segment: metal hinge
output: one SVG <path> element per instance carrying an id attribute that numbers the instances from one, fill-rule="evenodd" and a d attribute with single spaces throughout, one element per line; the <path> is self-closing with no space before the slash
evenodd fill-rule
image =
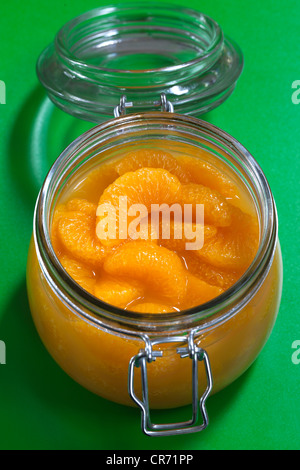
<path id="1" fill-rule="evenodd" d="M 120 103 L 114 109 L 114 117 L 118 117 L 123 116 L 126 114 L 126 108 L 134 107 L 133 106 L 133 102 L 127 102 L 127 99 L 125 95 L 123 95 L 120 100 Z M 167 100 L 165 93 L 161 93 L 159 101 L 155 101 L 153 104 L 158 107 L 160 106 L 162 112 L 168 112 L 172 113 L 174 112 L 174 108 L 172 103 L 171 102 Z"/>

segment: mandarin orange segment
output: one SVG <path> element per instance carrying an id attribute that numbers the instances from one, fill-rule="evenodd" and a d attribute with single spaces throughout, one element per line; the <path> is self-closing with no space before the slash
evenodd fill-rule
<path id="1" fill-rule="evenodd" d="M 186 297 L 182 305 L 182 308 L 186 309 L 201 305 L 202 304 L 207 302 L 220 295 L 225 291 L 219 287 L 210 285 L 206 282 L 191 274 L 188 274 L 187 279 L 188 279 Z"/>
<path id="2" fill-rule="evenodd" d="M 108 304 L 141 313 L 164 313 L 186 309 L 202 304 L 218 296 L 237 281 L 253 260 L 259 245 L 259 226 L 254 212 L 250 215 L 242 210 L 252 212 L 252 207 L 233 182 L 226 175 L 209 163 L 198 158 L 185 156 L 175 157 L 161 150 L 143 149 L 131 152 L 121 159 L 101 166 L 84 175 L 83 181 L 76 181 L 72 198 L 57 206 L 53 216 L 51 231 L 51 239 L 54 249 L 66 270 L 78 284 Z M 108 221 L 115 225 L 115 232 L 107 238 L 97 228 Z M 204 220 L 198 220 L 197 204 L 204 205 Z M 192 210 L 187 216 L 185 204 L 189 205 Z M 229 200 L 235 198 L 233 206 Z M 120 212 L 120 203 L 124 213 Z"/>
<path id="3" fill-rule="evenodd" d="M 167 305 L 153 302 L 144 302 L 142 303 L 138 303 L 128 307 L 127 310 L 134 311 L 134 312 L 150 314 L 157 314 L 174 312 L 177 310 L 176 309 Z"/>
<path id="4" fill-rule="evenodd" d="M 204 281 L 211 285 L 219 287 L 225 290 L 232 286 L 241 276 L 242 272 L 231 271 L 221 270 L 220 268 L 216 268 L 200 259 L 200 257 L 195 255 L 192 251 L 186 251 L 183 253 L 182 251 L 181 255 L 188 270 L 191 274 L 195 275 Z"/>
<path id="5" fill-rule="evenodd" d="M 207 162 L 195 157 L 187 156 L 178 156 L 178 161 L 181 165 L 184 171 L 188 173 L 191 182 L 204 185 L 212 189 L 217 191 L 221 194 L 226 198 L 234 198 L 238 196 L 238 190 L 236 186 L 224 173 L 219 170 L 213 165 Z"/>
<path id="6" fill-rule="evenodd" d="M 196 216 L 196 212 L 197 204 L 204 204 L 204 219 L 205 223 L 215 225 L 218 227 L 229 226 L 231 222 L 231 212 L 232 214 L 231 206 L 221 194 L 214 190 L 200 184 L 191 183 L 191 184 L 182 185 L 179 193 L 177 203 L 178 201 L 181 205 L 188 204 L 192 204 L 194 217 Z"/>
<path id="7" fill-rule="evenodd" d="M 75 187 L 72 191 L 72 198 L 81 199 L 87 199 L 93 203 L 98 204 L 99 199 L 104 190 L 119 176 L 114 167 L 114 162 L 107 164 L 103 164 L 99 167 L 91 170 L 87 172 L 85 176 L 77 183 Z"/>
<path id="8" fill-rule="evenodd" d="M 215 236 L 217 232 L 217 228 L 213 226 L 193 223 L 170 221 L 170 223 L 165 226 L 160 226 L 160 233 L 159 244 L 173 251 L 179 252 L 185 250 L 192 251 L 201 248 L 204 243 Z"/>
<path id="9" fill-rule="evenodd" d="M 125 281 L 121 280 L 113 279 L 104 279 L 106 278 L 98 280 L 95 287 L 95 296 L 107 303 L 115 306 L 121 308 L 125 308 L 128 304 L 137 299 L 142 298 L 143 294 L 143 288 L 135 283 L 129 283 Z"/>
<path id="10" fill-rule="evenodd" d="M 73 198 L 67 202 L 65 206 L 65 210 L 71 212 L 80 212 L 87 215 L 94 217 L 96 213 L 97 207 L 96 205 L 84 199 Z"/>
<path id="11" fill-rule="evenodd" d="M 96 281 L 95 275 L 93 271 L 85 266 L 85 265 L 77 261 L 66 255 L 62 255 L 59 259 L 63 267 L 67 272 L 74 280 L 76 282 L 84 289 L 90 293 L 94 295 L 94 289 Z"/>
<path id="12" fill-rule="evenodd" d="M 62 217 L 66 214 L 66 211 L 65 204 L 58 204 L 55 208 L 55 210 L 53 214 L 51 226 L 51 242 L 54 250 L 57 256 L 62 252 L 62 248 L 60 238 L 58 232 L 58 225 L 61 218 Z"/>
<path id="13" fill-rule="evenodd" d="M 185 296 L 186 288 L 186 271 L 180 258 L 173 252 L 163 247 L 158 246 L 151 242 L 138 240 L 140 241 L 131 241 L 117 248 L 117 250 L 106 258 L 103 265 L 105 271 L 111 275 L 124 277 L 127 279 L 133 279 L 142 282 L 144 286 L 158 295 L 170 301 L 175 305 Z"/>
<path id="14" fill-rule="evenodd" d="M 199 257 L 208 263 L 218 268 L 225 269 L 242 269 L 251 256 L 250 251 L 249 254 L 243 244 L 243 237 L 236 233 L 233 240 L 231 234 L 226 231 L 219 231 L 217 236 L 207 244 L 200 250 L 196 252 Z"/>
<path id="15" fill-rule="evenodd" d="M 163 204 L 172 205 L 180 190 L 181 185 L 177 177 L 163 169 L 143 168 L 132 172 L 128 172 L 121 176 L 111 185 L 106 189 L 100 199 L 97 211 L 97 228 L 96 232 L 99 239 L 105 245 L 111 246 L 120 243 L 123 235 L 127 239 L 131 221 L 132 222 L 138 217 L 145 218 L 151 210 L 151 205 L 155 204 L 159 205 Z M 104 237 L 102 224 L 108 220 L 109 222 L 109 204 L 116 212 L 112 215 L 116 221 L 116 234 L 114 238 L 110 237 L 110 239 Z M 124 203 L 126 228 L 123 231 L 120 227 L 120 204 Z"/>
<path id="16" fill-rule="evenodd" d="M 172 204 L 174 201 L 180 189 L 181 185 L 177 177 L 166 170 L 159 168 L 142 168 L 133 172 L 128 172 L 118 178 L 106 189 L 101 197 L 99 202 L 109 202 L 116 206 L 119 206 L 119 196 L 126 196 L 129 205 L 136 204 L 142 204 L 146 206 L 148 210 L 151 208 L 151 204 Z"/>
<path id="17" fill-rule="evenodd" d="M 140 221 L 137 225 L 132 223 L 128 230 L 128 235 L 131 240 L 147 240 L 157 244 L 159 239 L 159 228 L 156 227 L 156 224 L 151 223 L 151 219 L 149 217 L 148 219 L 144 219 Z"/>
<path id="18" fill-rule="evenodd" d="M 120 176 L 128 172 L 131 172 L 141 168 L 158 168 L 167 170 L 178 178 L 180 182 L 187 183 L 189 182 L 189 174 L 182 167 L 178 160 L 169 153 L 163 150 L 155 149 L 140 149 L 131 152 L 124 157 L 118 162 L 116 164 L 116 170 Z"/>
<path id="19" fill-rule="evenodd" d="M 217 235 L 213 238 L 199 250 L 195 252 L 200 258 L 217 268 L 231 270 L 245 270 L 251 263 L 254 258 L 258 248 L 259 237 L 258 236 L 258 228 L 254 218 L 247 214 L 242 213 L 239 209 L 235 208 L 232 226 L 219 229 Z"/>
<path id="20" fill-rule="evenodd" d="M 62 244 L 69 254 L 81 261 L 86 262 L 92 265 L 99 265 L 103 260 L 107 252 L 99 240 L 95 237 L 95 216 L 88 215 L 82 212 L 68 212 L 65 216 L 61 217 L 58 222 L 58 235 Z"/>

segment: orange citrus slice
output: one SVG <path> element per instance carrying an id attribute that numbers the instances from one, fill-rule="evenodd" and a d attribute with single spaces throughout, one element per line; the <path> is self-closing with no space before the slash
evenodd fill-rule
<path id="1" fill-rule="evenodd" d="M 95 235 L 96 206 L 95 205 L 83 200 L 73 200 L 67 203 L 67 209 L 76 209 L 73 211 L 68 211 L 59 218 L 57 226 L 57 233 L 62 244 L 69 254 L 73 255 L 75 258 L 93 265 L 98 264 L 102 262 L 107 251 Z"/>
<path id="2" fill-rule="evenodd" d="M 224 227 L 219 229 L 217 234 L 200 249 L 196 253 L 201 259 L 217 268 L 231 270 L 235 270 L 239 271 L 244 270 L 248 267 L 254 258 L 257 251 L 259 238 L 258 233 L 258 227 L 253 217 L 240 211 L 236 207 L 233 212 L 233 224 L 229 227 Z"/>
<path id="3" fill-rule="evenodd" d="M 171 221 L 168 228 L 160 226 L 160 231 L 159 244 L 173 251 L 179 252 L 184 250 L 193 251 L 201 248 L 206 241 L 214 237 L 217 232 L 217 228 L 211 225 L 206 225 L 184 222 Z"/>
<path id="4" fill-rule="evenodd" d="M 78 212 L 94 217 L 96 213 L 96 209 L 97 209 L 96 205 L 84 199 L 73 198 L 67 202 L 65 206 L 65 210 L 68 212 Z"/>
<path id="5" fill-rule="evenodd" d="M 132 172 L 128 172 L 121 176 L 112 184 L 106 189 L 100 199 L 97 211 L 97 221 L 96 232 L 99 239 L 105 245 L 112 246 L 120 243 L 124 239 L 128 238 L 131 223 L 138 218 L 141 220 L 146 219 L 151 211 L 153 205 L 159 206 L 163 204 L 172 205 L 177 196 L 181 186 L 178 178 L 167 171 L 163 169 L 143 168 Z M 112 223 L 112 227 L 115 232 L 115 236 L 105 236 L 104 229 L 107 220 Z M 122 210 L 120 204 L 122 204 L 126 224 L 124 230 L 120 225 L 121 214 Z M 113 224 L 114 219 L 116 224 L 114 228 Z"/>
<path id="6" fill-rule="evenodd" d="M 178 160 L 169 153 L 163 150 L 155 149 L 140 149 L 129 153 L 118 162 L 116 164 L 116 170 L 120 176 L 128 172 L 131 172 L 141 168 L 158 168 L 167 170 L 178 178 L 181 183 L 189 183 L 189 174 L 183 168 Z"/>
<path id="7" fill-rule="evenodd" d="M 241 272 L 221 270 L 220 268 L 216 268 L 200 259 L 200 257 L 195 255 L 192 251 L 185 251 L 184 253 L 180 253 L 189 272 L 211 285 L 219 287 L 225 290 L 232 286 L 241 276 Z"/>
<path id="8" fill-rule="evenodd" d="M 191 183 L 191 184 L 182 185 L 179 194 L 178 202 L 182 205 L 187 204 L 192 204 L 193 212 L 195 218 L 197 205 L 204 205 L 204 219 L 205 223 L 215 225 L 218 227 L 229 226 L 231 222 L 231 206 L 221 194 L 214 190 L 200 184 Z"/>
<path id="9" fill-rule="evenodd" d="M 58 256 L 62 253 L 63 249 L 58 232 L 58 225 L 61 218 L 65 215 L 66 215 L 66 211 L 65 204 L 58 204 L 55 208 L 55 209 L 52 220 L 50 234 L 51 232 L 51 243 L 56 254 Z"/>
<path id="10" fill-rule="evenodd" d="M 86 172 L 80 179 L 72 190 L 72 198 L 81 199 L 87 199 L 93 203 L 97 204 L 101 195 L 108 185 L 109 186 L 119 176 L 114 167 L 114 162 L 107 164 L 103 164 L 98 168 L 91 169 L 86 171 Z"/>
<path id="11" fill-rule="evenodd" d="M 163 247 L 158 246 L 150 242 L 138 240 L 129 242 L 118 247 L 116 251 L 105 259 L 103 266 L 104 270 L 111 275 L 124 277 L 127 279 L 133 279 L 142 282 L 145 287 L 152 292 L 155 291 L 157 295 L 169 300 L 175 305 L 185 296 L 186 288 L 186 271 L 180 258 L 173 252 Z"/>
<path id="12" fill-rule="evenodd" d="M 177 311 L 174 308 L 167 305 L 157 303 L 153 302 L 144 302 L 142 303 L 138 303 L 132 306 L 129 305 L 127 309 L 136 312 L 141 313 L 152 314 L 156 314 L 173 312 Z"/>
<path id="13" fill-rule="evenodd" d="M 95 296 L 107 303 L 116 306 L 120 308 L 125 308 L 129 303 L 142 297 L 143 295 L 143 288 L 135 283 L 129 283 L 123 280 L 109 279 L 100 279 L 95 286 Z"/>
<path id="14" fill-rule="evenodd" d="M 195 157 L 187 156 L 182 156 L 178 158 L 178 160 L 184 170 L 189 174 L 190 182 L 194 183 L 201 184 L 219 192 L 221 194 L 226 198 L 235 198 L 238 194 L 238 190 L 236 186 L 224 173 L 219 170 L 213 165 L 205 161 Z"/>
<path id="15" fill-rule="evenodd" d="M 191 274 L 188 274 L 188 277 L 186 297 L 182 307 L 186 309 L 201 305 L 209 301 L 223 293 L 223 289 L 219 287 L 211 285 L 195 276 Z"/>
<path id="16" fill-rule="evenodd" d="M 90 293 L 94 295 L 94 289 L 96 281 L 95 275 L 91 269 L 89 269 L 83 264 L 73 259 L 66 255 L 62 255 L 59 259 L 63 267 L 74 281 L 80 285 L 84 289 Z"/>

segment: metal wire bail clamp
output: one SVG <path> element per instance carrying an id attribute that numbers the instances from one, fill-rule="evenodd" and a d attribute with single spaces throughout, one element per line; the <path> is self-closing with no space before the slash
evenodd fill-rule
<path id="1" fill-rule="evenodd" d="M 196 331 L 192 330 L 188 337 L 177 336 L 154 340 L 151 341 L 148 336 L 144 335 L 141 337 L 145 342 L 145 348 L 140 350 L 138 354 L 132 357 L 129 364 L 128 381 L 128 392 L 133 401 L 141 408 L 142 414 L 142 429 L 145 434 L 151 436 L 159 436 L 163 435 L 167 436 L 197 432 L 204 430 L 208 425 L 209 421 L 205 404 L 208 397 L 212 389 L 213 382 L 210 364 L 208 355 L 205 350 L 196 346 L 194 342 L 194 338 Z M 182 358 L 189 357 L 192 359 L 192 407 L 193 411 L 191 419 L 183 422 L 163 424 L 151 424 L 149 405 L 148 385 L 147 374 L 147 363 L 151 363 L 163 355 L 163 351 L 153 350 L 153 346 L 164 343 L 179 342 L 187 342 L 188 346 L 177 348 L 177 352 Z M 204 361 L 207 382 L 207 386 L 205 391 L 199 401 L 198 392 L 198 361 Z M 134 391 L 134 369 L 141 366 L 142 394 L 142 401 L 137 397 Z M 197 424 L 199 417 L 199 409 L 203 420 L 202 424 Z"/>

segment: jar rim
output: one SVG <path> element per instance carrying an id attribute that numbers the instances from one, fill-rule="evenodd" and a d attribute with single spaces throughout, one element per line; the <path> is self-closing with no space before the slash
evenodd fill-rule
<path id="1" fill-rule="evenodd" d="M 191 9 L 162 2 L 151 2 L 151 16 L 155 16 L 155 12 L 161 12 L 167 10 L 169 15 L 173 13 L 179 16 L 183 14 L 187 15 L 192 19 L 200 21 L 202 25 L 211 35 L 210 42 L 202 53 L 198 53 L 198 56 L 194 60 L 184 61 L 179 64 L 169 66 L 138 70 L 120 69 L 105 67 L 93 64 L 88 64 L 86 61 L 82 60 L 71 51 L 67 44 L 67 38 L 72 33 L 72 29 L 76 26 L 90 20 L 96 20 L 99 28 L 101 25 L 103 17 L 114 12 L 120 13 L 125 12 L 130 12 L 134 9 L 138 9 L 146 12 L 150 10 L 148 4 L 142 4 L 135 2 L 129 2 L 129 3 L 100 7 L 94 9 L 80 15 L 66 23 L 58 32 L 55 39 L 57 48 L 62 55 L 64 59 L 69 61 L 75 65 L 82 66 L 98 72 L 125 73 L 156 73 L 160 71 L 170 72 L 175 71 L 179 68 L 189 67 L 211 56 L 219 49 L 221 49 L 223 44 L 223 33 L 217 22 L 209 16 L 203 13 Z"/>
<path id="2" fill-rule="evenodd" d="M 254 157 L 233 137 L 217 127 L 205 121 L 172 113 L 155 112 L 132 115 L 117 118 L 97 126 L 81 135 L 64 150 L 49 170 L 37 200 L 34 217 L 34 238 L 39 262 L 46 280 L 62 301 L 72 308 L 75 313 L 90 323 L 123 333 L 132 334 L 150 333 L 155 335 L 167 331 L 185 331 L 191 328 L 201 330 L 213 328 L 231 318 L 249 301 L 265 279 L 274 256 L 277 238 L 277 216 L 275 204 L 267 179 Z M 165 313 L 161 317 L 156 314 L 141 314 L 109 305 L 85 291 L 66 273 L 59 261 L 52 246 L 49 233 L 49 202 L 55 188 L 63 179 L 62 173 L 68 166 L 77 165 L 76 151 L 86 151 L 88 143 L 94 146 L 98 135 L 106 138 L 113 133 L 120 134 L 120 129 L 130 128 L 148 123 L 152 120 L 159 122 L 159 128 L 164 125 L 170 128 L 171 124 L 176 125 L 176 133 L 180 126 L 188 129 L 190 133 L 198 129 L 211 136 L 231 152 L 231 158 L 236 159 L 236 163 L 244 166 L 257 186 L 257 195 L 261 200 L 261 218 L 264 228 L 259 247 L 254 259 L 246 271 L 236 283 L 219 296 L 204 304 L 183 311 L 172 313 Z"/>

